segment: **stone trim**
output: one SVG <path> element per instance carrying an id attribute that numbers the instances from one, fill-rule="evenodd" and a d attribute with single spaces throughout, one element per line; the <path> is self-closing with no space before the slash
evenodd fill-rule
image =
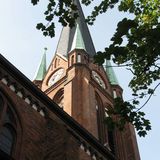
<path id="1" fill-rule="evenodd" d="M 39 106 L 34 103 L 34 101 L 37 103 L 36 99 L 35 101 L 33 97 L 31 98 L 30 98 L 31 96 L 29 95 L 25 96 L 25 94 L 20 90 L 25 90 L 21 88 L 22 89 L 18 89 L 15 85 L 16 84 L 9 84 L 9 82 L 7 78 L 5 78 L 5 75 L 1 80 L 1 82 L 5 85 L 12 91 L 16 93 L 16 95 L 22 99 L 35 110 L 42 116 L 44 117 L 46 116 L 45 109 L 43 106 Z"/>

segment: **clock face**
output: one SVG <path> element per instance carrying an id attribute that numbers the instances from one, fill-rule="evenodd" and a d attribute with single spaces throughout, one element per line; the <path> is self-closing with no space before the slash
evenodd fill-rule
<path id="1" fill-rule="evenodd" d="M 50 86 L 54 84 L 61 78 L 64 71 L 64 69 L 62 68 L 58 70 L 51 76 L 51 77 L 48 82 L 48 86 Z"/>
<path id="2" fill-rule="evenodd" d="M 104 82 L 97 72 L 93 71 L 92 72 L 93 77 L 100 86 L 105 89 L 106 87 Z"/>

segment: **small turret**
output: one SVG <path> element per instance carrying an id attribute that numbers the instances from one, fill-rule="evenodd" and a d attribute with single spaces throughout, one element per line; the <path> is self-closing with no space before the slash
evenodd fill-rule
<path id="1" fill-rule="evenodd" d="M 112 66 L 110 61 L 108 60 L 106 60 L 103 66 L 107 74 L 111 85 L 112 85 L 113 95 L 114 98 L 118 97 L 122 97 L 122 91 L 123 91 L 121 87 L 120 86 L 115 73 Z"/>
<path id="2" fill-rule="evenodd" d="M 41 61 L 36 74 L 34 81 L 33 81 L 35 84 L 36 85 L 40 88 L 41 88 L 41 85 L 43 80 L 46 73 L 46 54 L 47 48 L 44 48 L 44 53 L 42 57 Z"/>
<path id="3" fill-rule="evenodd" d="M 71 51 L 75 49 L 82 49 L 86 50 L 85 47 L 84 41 L 82 35 L 81 31 L 79 27 L 79 24 L 77 24 L 75 33 L 72 44 L 71 49 Z"/>
<path id="4" fill-rule="evenodd" d="M 108 60 L 106 60 L 103 66 L 104 66 L 104 68 L 108 76 L 109 80 L 112 86 L 113 85 L 119 85 L 118 81 L 112 66 L 110 61 Z"/>

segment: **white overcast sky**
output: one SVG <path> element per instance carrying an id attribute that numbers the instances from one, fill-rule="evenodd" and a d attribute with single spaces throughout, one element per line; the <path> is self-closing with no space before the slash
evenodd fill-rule
<path id="1" fill-rule="evenodd" d="M 14 65 L 24 74 L 30 79 L 32 80 L 34 76 L 38 66 L 40 60 L 44 51 L 44 47 L 48 47 L 47 55 L 48 65 L 54 55 L 54 54 L 61 29 L 61 25 L 57 24 L 56 37 L 51 39 L 44 37 L 40 31 L 36 30 L 35 26 L 38 22 L 42 22 L 44 17 L 43 16 L 44 8 L 45 10 L 47 0 L 41 0 L 38 6 L 33 7 L 29 0 L 0 0 L 0 53 L 10 61 Z M 143 160 L 147 160 L 156 159 L 159 157 L 160 139 L 160 127 L 159 123 L 160 119 L 160 109 L 159 105 L 160 97 L 159 91 L 158 89 L 154 96 L 146 106 L 143 111 L 145 111 L 152 124 L 152 131 L 149 132 L 147 137 L 143 138 L 138 138 L 138 141 L 141 158 Z M 120 14 L 115 11 L 110 11 L 107 15 L 103 15 L 99 17 L 94 26 L 90 27 L 91 34 L 95 47 L 97 51 L 102 49 L 110 44 L 110 39 L 115 30 L 117 22 L 124 16 L 128 16 L 129 15 Z M 131 93 L 127 85 L 131 77 L 129 71 L 115 68 L 115 69 L 119 82 L 124 90 L 124 99 L 128 101 L 131 97 L 130 95 Z M 85 13 L 88 13 L 88 9 L 84 8 Z"/>

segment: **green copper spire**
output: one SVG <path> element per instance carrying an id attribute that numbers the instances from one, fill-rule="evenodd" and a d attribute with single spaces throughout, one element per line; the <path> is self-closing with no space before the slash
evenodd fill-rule
<path id="1" fill-rule="evenodd" d="M 109 80 L 112 85 L 119 85 L 117 78 L 113 69 L 111 66 L 111 62 L 108 60 L 106 60 L 103 66 L 104 66 L 104 68 L 108 76 Z"/>
<path id="2" fill-rule="evenodd" d="M 73 39 L 72 48 L 71 46 L 71 51 L 74 49 L 82 49 L 86 50 L 85 47 L 84 42 L 81 31 L 79 25 L 80 24 L 77 24 L 75 34 Z"/>
<path id="3" fill-rule="evenodd" d="M 37 72 L 35 80 L 39 81 L 43 80 L 46 73 L 46 54 L 47 48 L 44 48 L 44 50 L 45 50 L 40 64 L 38 70 L 38 72 Z"/>

